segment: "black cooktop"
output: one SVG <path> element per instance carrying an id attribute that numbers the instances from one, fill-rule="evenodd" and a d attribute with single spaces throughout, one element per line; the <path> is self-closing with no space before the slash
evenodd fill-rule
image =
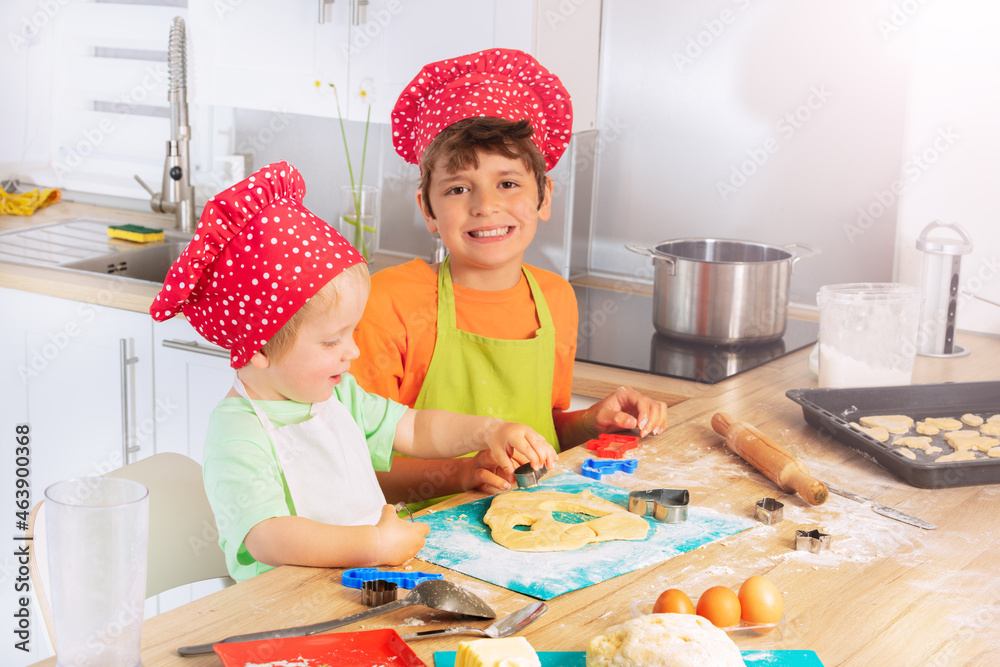
<path id="1" fill-rule="evenodd" d="M 574 285 L 579 311 L 579 323 L 576 359 L 580 361 L 713 384 L 815 343 L 818 338 L 818 322 L 789 318 L 782 339 L 768 343 L 751 345 L 744 344 L 706 345 L 668 338 L 656 332 L 652 320 L 653 296 Z"/>

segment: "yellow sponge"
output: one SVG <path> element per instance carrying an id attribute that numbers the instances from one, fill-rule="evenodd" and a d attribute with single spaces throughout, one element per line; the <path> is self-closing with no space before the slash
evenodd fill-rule
<path id="1" fill-rule="evenodd" d="M 118 238 L 141 243 L 145 243 L 161 241 L 165 238 L 162 230 L 131 224 L 122 225 L 109 226 L 107 230 L 109 237 Z"/>

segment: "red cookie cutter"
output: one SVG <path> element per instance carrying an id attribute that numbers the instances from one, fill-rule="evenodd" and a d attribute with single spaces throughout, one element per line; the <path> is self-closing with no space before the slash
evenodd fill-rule
<path id="1" fill-rule="evenodd" d="M 616 434 L 600 434 L 598 439 L 589 440 L 586 444 L 588 450 L 593 451 L 597 456 L 607 458 L 621 459 L 626 451 L 639 447 L 639 438 L 635 436 Z"/>

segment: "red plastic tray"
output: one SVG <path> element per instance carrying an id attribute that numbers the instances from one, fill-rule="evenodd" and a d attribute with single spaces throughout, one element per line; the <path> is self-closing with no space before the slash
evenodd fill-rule
<path id="1" fill-rule="evenodd" d="M 401 667 L 426 667 L 425 663 L 417 657 L 396 631 L 391 628 L 356 632 L 349 632 L 247 642 L 215 644 L 214 650 L 225 667 L 244 667 L 248 664 L 265 665 L 272 663 L 305 667 L 368 667 L 385 664 Z"/>

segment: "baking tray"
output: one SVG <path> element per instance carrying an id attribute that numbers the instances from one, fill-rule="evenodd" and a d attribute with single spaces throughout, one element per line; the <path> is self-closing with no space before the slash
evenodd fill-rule
<path id="1" fill-rule="evenodd" d="M 822 435 L 831 436 L 915 487 L 932 489 L 1000 483 L 1000 458 L 980 458 L 972 461 L 935 463 L 934 457 L 953 451 L 947 444 L 942 445 L 942 434 L 932 437 L 932 444 L 943 448 L 942 454 L 931 455 L 916 450 L 917 460 L 910 460 L 895 452 L 890 442 L 899 435 L 892 435 L 884 444 L 849 425 L 864 416 L 899 414 L 908 415 L 916 421 L 932 417 L 950 417 L 958 419 L 967 412 L 987 418 L 1000 412 L 1000 382 L 985 382 L 924 384 L 901 386 L 832 389 L 797 389 L 786 391 L 786 396 L 801 405 L 806 422 L 820 431 Z M 906 435 L 916 435 L 912 428 Z"/>

